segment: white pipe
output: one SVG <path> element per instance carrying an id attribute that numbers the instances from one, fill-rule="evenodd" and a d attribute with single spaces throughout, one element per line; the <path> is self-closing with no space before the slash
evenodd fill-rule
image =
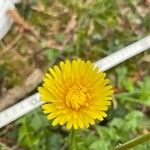
<path id="1" fill-rule="evenodd" d="M 122 49 L 115 52 L 96 62 L 95 61 L 95 65 L 99 67 L 102 71 L 105 71 L 130 58 L 150 48 L 150 36 L 148 36 Z M 26 114 L 43 104 L 45 102 L 41 102 L 39 98 L 39 94 L 37 93 L 33 95 L 12 106 L 5 110 L 1 112 L 0 113 L 0 128 L 3 127 L 8 124 L 22 116 Z"/>
<path id="2" fill-rule="evenodd" d="M 13 22 L 11 18 L 8 16 L 7 11 L 13 9 L 15 9 L 15 3 L 17 3 L 21 0 L 0 0 L 0 40 L 3 39 L 3 38 L 7 33 L 10 29 L 12 25 Z"/>

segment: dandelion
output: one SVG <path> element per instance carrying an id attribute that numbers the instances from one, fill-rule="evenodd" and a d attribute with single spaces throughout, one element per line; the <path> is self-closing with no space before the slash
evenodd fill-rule
<path id="1" fill-rule="evenodd" d="M 108 110 L 108 106 L 111 105 L 112 95 L 113 91 L 108 79 L 105 79 L 106 74 L 100 71 L 99 68 L 94 66 L 94 64 L 89 61 L 85 62 L 79 59 L 71 61 L 67 60 L 64 62 L 60 62 L 60 66 L 55 66 L 49 69 L 49 73 L 46 73 L 43 80 L 44 82 L 42 86 L 38 88 L 39 93 L 42 101 L 46 102 L 42 107 L 43 111 L 47 116 L 48 120 L 53 120 L 52 123 L 53 126 L 58 125 L 66 125 L 67 129 L 74 128 L 72 129 L 84 128 L 88 128 L 89 126 L 94 124 L 97 119 L 101 121 L 107 116 L 106 111 Z"/>

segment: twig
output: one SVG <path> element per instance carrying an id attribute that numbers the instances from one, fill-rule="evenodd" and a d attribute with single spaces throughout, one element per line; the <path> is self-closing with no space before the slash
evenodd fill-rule
<path id="1" fill-rule="evenodd" d="M 31 25 L 26 21 L 25 21 L 23 17 L 21 16 L 20 15 L 16 9 L 12 9 L 14 10 L 8 10 L 8 12 L 7 12 L 9 16 L 13 19 L 14 23 L 18 25 L 19 27 L 25 31 L 31 32 L 34 36 L 38 37 L 39 33 L 35 30 L 33 26 Z"/>
<path id="2" fill-rule="evenodd" d="M 15 103 L 20 99 L 24 97 L 31 92 L 41 83 L 43 76 L 42 71 L 38 68 L 34 70 L 28 78 L 24 81 L 22 85 L 18 86 L 16 86 L 13 88 L 9 90 L 5 93 L 3 95 L 0 99 L 0 111 L 9 106 Z"/>
<path id="3" fill-rule="evenodd" d="M 4 47 L 1 53 L 0 54 L 0 58 L 8 51 L 13 48 L 13 47 L 23 36 L 23 34 L 19 34 L 8 46 Z"/>
<path id="4" fill-rule="evenodd" d="M 0 149 L 3 150 L 12 150 L 12 149 L 5 145 L 6 144 L 0 143 Z"/>

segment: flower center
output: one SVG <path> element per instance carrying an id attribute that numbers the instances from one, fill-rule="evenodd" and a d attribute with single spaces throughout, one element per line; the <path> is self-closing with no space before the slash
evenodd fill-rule
<path id="1" fill-rule="evenodd" d="M 88 106 L 88 99 L 89 97 L 87 93 L 87 89 L 83 87 L 80 85 L 78 86 L 74 86 L 70 88 L 66 96 L 66 105 L 71 108 L 78 110 L 80 108 L 82 107 L 80 106 Z"/>

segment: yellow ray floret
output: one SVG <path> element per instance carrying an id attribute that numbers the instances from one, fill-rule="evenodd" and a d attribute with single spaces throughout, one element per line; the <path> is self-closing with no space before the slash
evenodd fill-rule
<path id="1" fill-rule="evenodd" d="M 49 69 L 49 73 L 46 73 L 44 78 L 42 87 L 39 87 L 38 90 L 42 101 L 46 102 L 42 107 L 43 111 L 47 116 L 48 120 L 53 120 L 52 125 L 65 125 L 68 129 L 72 128 L 76 129 L 81 128 L 88 128 L 89 126 L 94 124 L 96 119 L 102 121 L 107 115 L 105 112 L 107 111 L 108 107 L 111 103 L 113 91 L 111 85 L 108 85 L 109 81 L 108 79 L 105 79 L 105 73 L 101 72 L 98 67 L 94 67 L 94 64 L 89 61 L 85 62 L 79 59 L 71 61 L 67 60 L 64 62 L 60 62 L 60 65 Z"/>

